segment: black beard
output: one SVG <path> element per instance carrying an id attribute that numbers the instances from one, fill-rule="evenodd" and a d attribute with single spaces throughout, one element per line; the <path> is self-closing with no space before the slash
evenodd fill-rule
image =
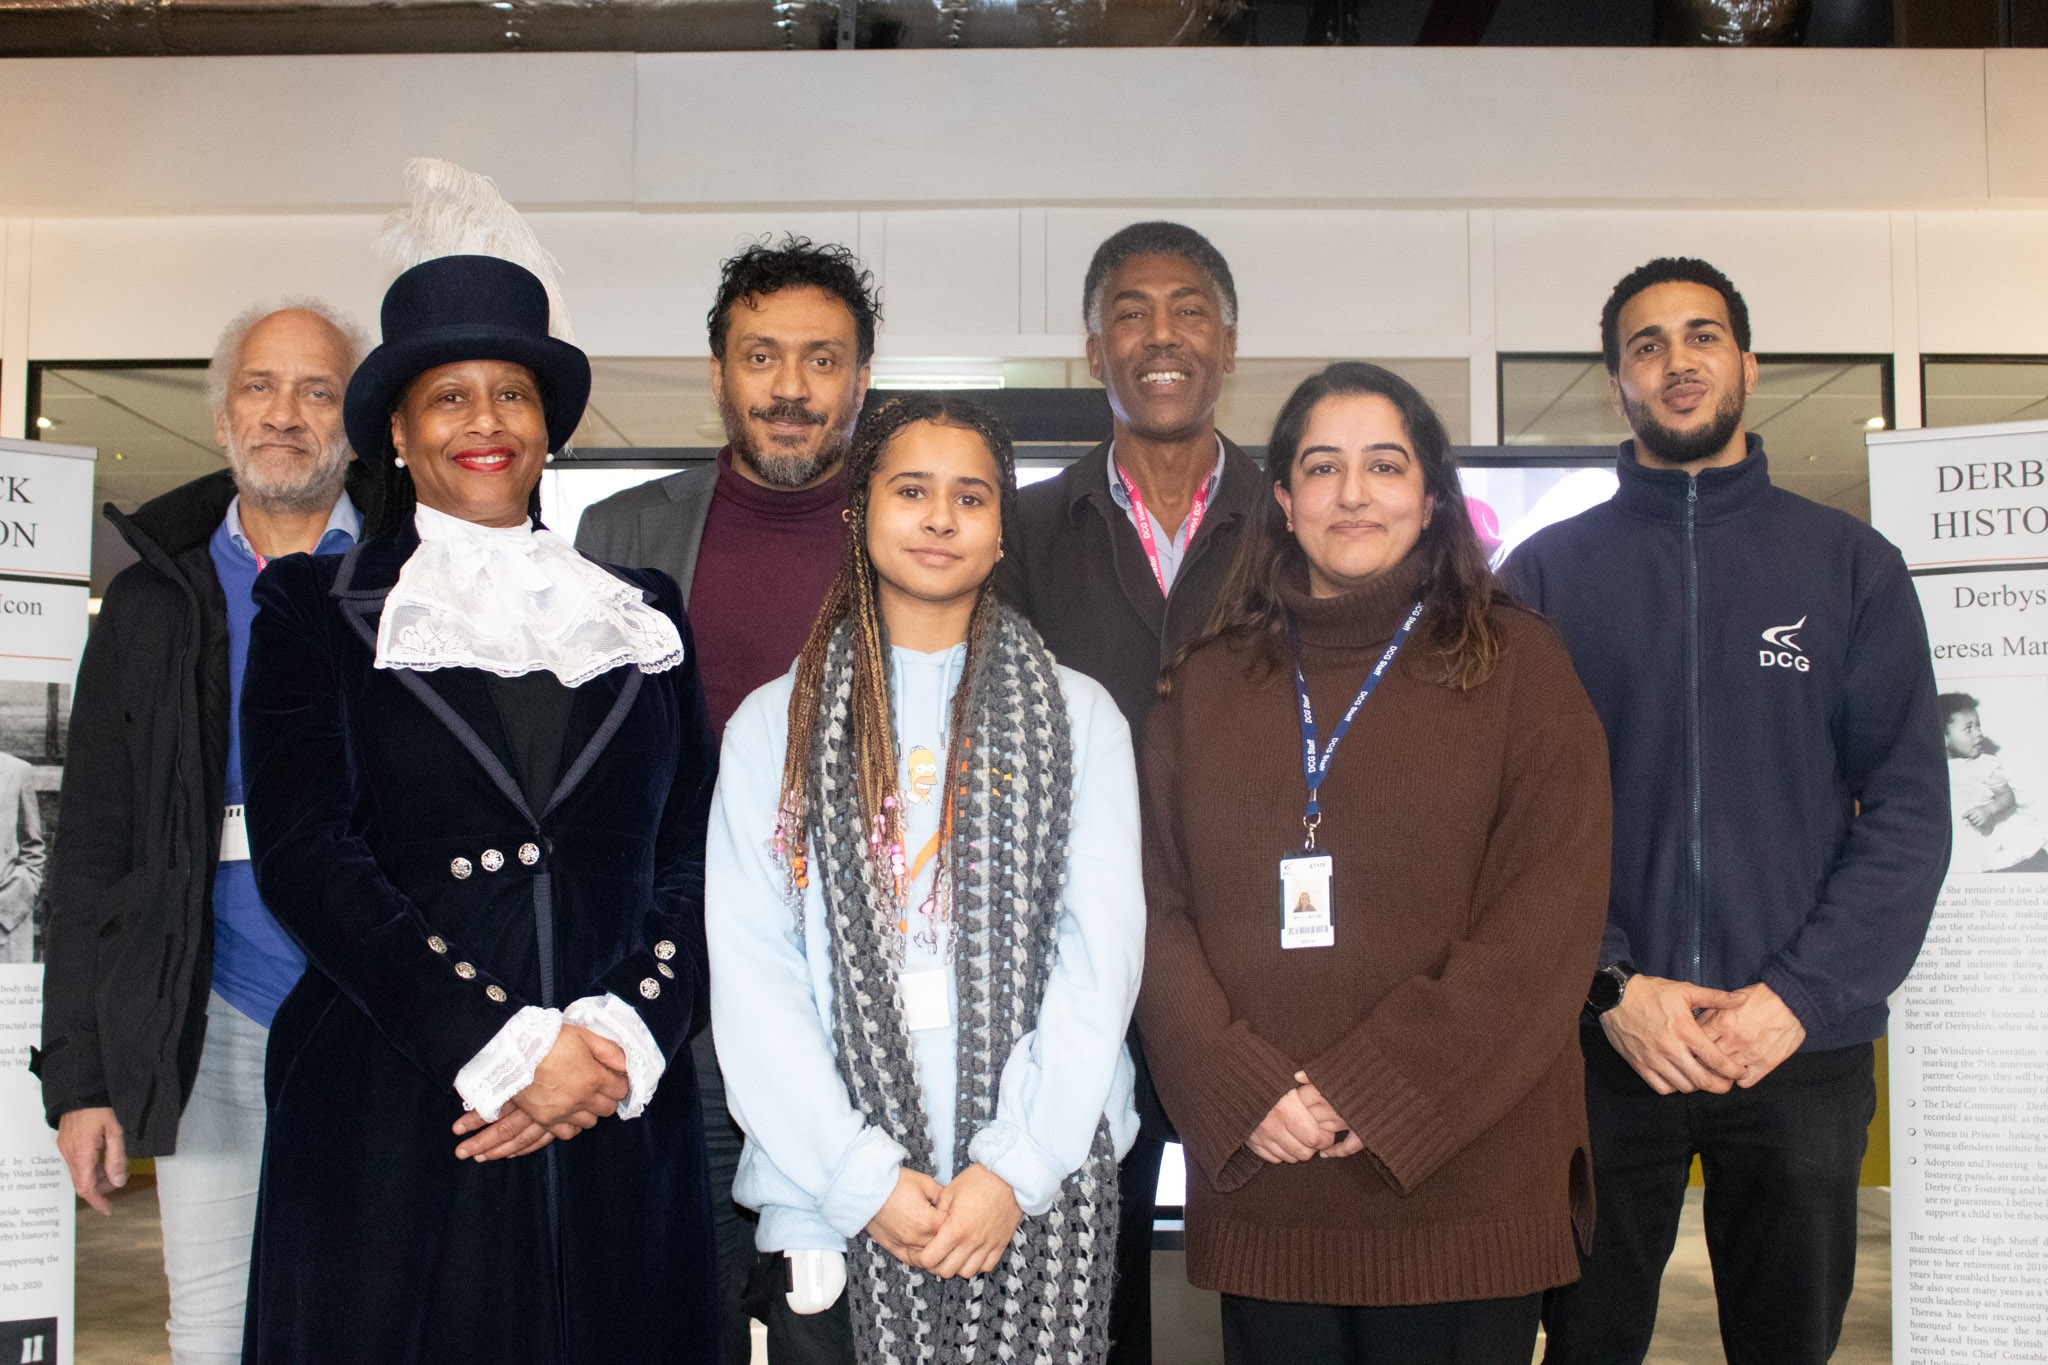
<path id="1" fill-rule="evenodd" d="M 845 458 L 850 444 L 851 420 L 834 427 L 829 420 L 821 424 L 822 438 L 818 447 L 810 454 L 764 451 L 755 445 L 747 420 L 750 414 L 735 404 L 721 400 L 719 406 L 728 442 L 735 458 L 767 484 L 784 489 L 797 489 L 815 481 Z"/>
<path id="2" fill-rule="evenodd" d="M 1677 431 L 1656 421 L 1647 403 L 1639 403 L 1623 396 L 1624 411 L 1635 438 L 1643 450 L 1667 465 L 1682 466 L 1708 459 L 1720 453 L 1729 443 L 1742 421 L 1744 410 L 1744 395 L 1737 391 L 1729 394 L 1706 425 L 1690 432 Z"/>

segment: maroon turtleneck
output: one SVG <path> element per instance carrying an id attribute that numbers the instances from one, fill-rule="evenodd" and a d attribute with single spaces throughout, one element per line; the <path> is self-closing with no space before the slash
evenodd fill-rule
<path id="1" fill-rule="evenodd" d="M 702 535 L 688 605 L 714 735 L 718 735 L 747 694 L 787 671 L 801 649 L 844 554 L 846 481 L 843 469 L 821 485 L 798 492 L 764 488 L 734 470 L 729 446 L 719 452 L 717 482 Z"/>

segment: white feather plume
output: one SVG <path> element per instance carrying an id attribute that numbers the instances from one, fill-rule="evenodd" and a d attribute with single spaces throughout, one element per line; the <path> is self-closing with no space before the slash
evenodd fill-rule
<path id="1" fill-rule="evenodd" d="M 543 247 L 527 222 L 504 198 L 492 179 L 441 159 L 419 157 L 406 161 L 403 175 L 412 200 L 407 208 L 387 218 L 375 247 L 379 254 L 403 270 L 434 258 L 459 254 L 491 255 L 516 263 L 540 278 L 550 302 L 550 335 L 573 343 L 574 333 L 561 289 L 561 264 Z"/>

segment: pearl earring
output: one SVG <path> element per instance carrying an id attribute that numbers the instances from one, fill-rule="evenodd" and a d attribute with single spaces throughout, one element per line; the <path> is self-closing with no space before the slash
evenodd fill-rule
<path id="1" fill-rule="evenodd" d="M 395 456 L 393 462 L 395 468 L 402 469 L 406 468 L 406 460 L 401 456 Z"/>

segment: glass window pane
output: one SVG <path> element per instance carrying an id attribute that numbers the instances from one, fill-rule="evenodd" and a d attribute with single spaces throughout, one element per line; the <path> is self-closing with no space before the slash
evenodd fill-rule
<path id="1" fill-rule="evenodd" d="M 1866 433 L 1890 425 L 1889 359 L 1878 357 L 1759 356 L 1759 381 L 1745 408 L 1746 425 L 1765 440 L 1774 482 L 1796 493 L 1868 519 Z M 1502 444 L 1521 447 L 1612 444 L 1628 438 L 1628 426 L 1611 406 L 1607 373 L 1599 356 L 1504 356 L 1500 359 Z"/>
<path id="2" fill-rule="evenodd" d="M 1613 445 L 1629 436 L 1628 427 L 1611 407 L 1607 372 L 1599 357 L 1548 357 L 1503 355 L 1500 360 L 1501 406 L 1501 444 L 1509 446 Z"/>
<path id="3" fill-rule="evenodd" d="M 579 448 L 662 447 L 715 447 L 723 444 L 722 424 L 709 386 L 707 361 L 700 358 L 594 358 L 591 402 L 574 442 Z M 1061 388 L 1101 387 L 1088 375 L 1086 363 L 1075 359 L 1018 359 L 975 362 L 947 359 L 884 357 L 874 362 L 876 387 L 902 388 L 944 381 L 948 387 Z M 1328 365 L 1333 358 L 1241 358 L 1223 391 L 1216 416 L 1219 428 L 1241 444 L 1263 446 L 1283 401 L 1304 378 Z M 1437 410 L 1456 444 L 1469 440 L 1469 362 L 1461 358 L 1374 360 L 1413 382 Z"/>
<path id="4" fill-rule="evenodd" d="M 36 367 L 32 432 L 42 439 L 98 448 L 94 500 L 130 513 L 150 499 L 226 465 L 213 439 L 211 416 L 204 392 L 204 362 L 142 366 L 118 364 Z M 95 515 L 91 593 L 102 596 L 113 574 L 136 558 L 105 519 Z"/>
<path id="5" fill-rule="evenodd" d="M 1923 364 L 1923 421 L 1928 428 L 2048 419 L 2048 357 L 2009 357 L 1999 358 L 1945 357 L 1927 359 Z"/>
<path id="6" fill-rule="evenodd" d="M 1341 357 L 1301 359 L 1239 358 L 1234 374 L 1226 381 L 1217 411 L 1217 427 L 1242 445 L 1265 446 L 1281 406 L 1299 383 Z M 1381 359 L 1361 358 L 1395 372 L 1415 386 L 1436 410 L 1454 444 L 1468 444 L 1470 436 L 1469 361 L 1462 358 L 1419 358 Z"/>
<path id="7" fill-rule="evenodd" d="M 213 440 L 210 412 L 205 398 L 203 361 L 139 364 L 120 362 L 36 366 L 38 435 L 100 449 L 96 496 L 126 511 L 225 464 Z M 723 425 L 710 389 L 706 358 L 594 357 L 592 397 L 573 444 L 586 453 L 654 447 L 712 450 L 723 444 Z M 876 380 L 896 386 L 944 378 L 949 384 L 1032 389 L 1095 388 L 1082 359 L 883 358 L 876 361 Z M 1330 363 L 1330 358 L 1242 358 L 1225 386 L 1218 410 L 1218 427 L 1243 445 L 1264 446 L 1281 404 L 1300 381 Z M 1413 382 L 1436 408 L 1455 444 L 1469 441 L 1469 362 L 1461 357 L 1376 361 Z M 101 595 L 114 573 L 134 559 L 119 535 L 101 519 L 95 526 L 93 592 Z"/>

